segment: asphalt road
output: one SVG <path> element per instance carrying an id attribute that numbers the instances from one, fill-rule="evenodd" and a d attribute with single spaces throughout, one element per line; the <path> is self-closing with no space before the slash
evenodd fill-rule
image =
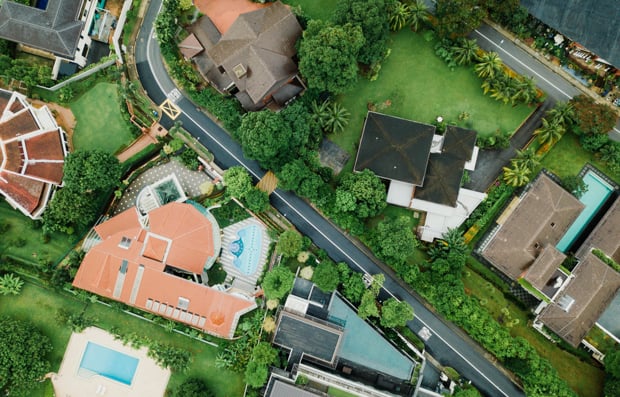
<path id="1" fill-rule="evenodd" d="M 431 335 L 426 344 L 427 351 L 440 363 L 454 368 L 465 377 L 471 380 L 476 387 L 488 396 L 523 396 L 523 392 L 486 358 L 484 351 L 459 330 L 450 324 L 445 323 L 426 307 L 421 302 L 411 291 L 406 290 L 388 269 L 381 268 L 368 256 L 305 202 L 289 192 L 277 190 L 271 195 L 271 203 L 298 228 L 300 232 L 310 237 L 316 245 L 326 250 L 333 260 L 346 262 L 355 270 L 372 274 L 387 273 L 384 288 L 389 293 L 410 303 L 415 310 L 415 318 L 408 325 L 417 334 L 425 327 Z M 243 165 L 258 180 L 264 173 L 256 162 L 245 159 L 238 144 L 231 139 L 229 135 L 184 97 L 180 96 L 175 104 L 183 111 L 178 120 L 183 121 L 183 127 L 214 154 L 218 164 L 225 169 L 235 165 Z M 152 28 L 153 22 L 162 0 L 153 0 L 148 9 L 143 26 L 136 43 L 136 62 L 141 81 L 148 94 L 155 103 L 162 103 L 176 89 L 163 67 Z M 164 116 L 162 124 L 167 127 L 172 126 L 173 121 Z"/>

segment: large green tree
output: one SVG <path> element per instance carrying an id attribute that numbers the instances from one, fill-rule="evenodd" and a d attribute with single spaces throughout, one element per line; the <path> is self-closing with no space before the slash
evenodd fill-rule
<path id="1" fill-rule="evenodd" d="M 565 129 L 563 125 L 554 120 L 550 121 L 543 117 L 542 122 L 542 126 L 534 131 L 533 135 L 536 136 L 541 145 L 550 145 L 556 142 L 564 135 Z"/>
<path id="2" fill-rule="evenodd" d="M 118 159 L 111 154 L 100 150 L 93 150 L 91 151 L 77 151 L 70 154 L 65 160 L 63 182 L 65 188 L 76 190 L 82 192 L 104 191 L 117 185 L 122 174 L 122 169 Z"/>
<path id="3" fill-rule="evenodd" d="M 453 37 L 464 37 L 479 26 L 486 14 L 485 9 L 479 5 L 480 0 L 437 0 L 435 10 L 435 14 L 437 18 L 437 24 L 436 29 L 440 37 L 444 38 Z"/>
<path id="4" fill-rule="evenodd" d="M 335 264 L 330 260 L 323 260 L 316 268 L 313 273 L 312 281 L 324 292 L 330 292 L 336 289 L 340 283 L 340 279 L 338 270 Z"/>
<path id="5" fill-rule="evenodd" d="M 590 97 L 582 94 L 572 98 L 569 102 L 572 106 L 574 114 L 575 124 L 572 130 L 578 134 L 605 134 L 612 130 L 616 123 L 617 119 L 616 113 L 607 105 L 596 102 Z"/>
<path id="6" fill-rule="evenodd" d="M 408 321 L 412 320 L 414 317 L 414 312 L 412 307 L 407 302 L 399 301 L 394 298 L 390 298 L 383 303 L 381 310 L 380 324 L 384 327 L 390 328 L 395 327 L 402 327 L 406 325 Z"/>
<path id="7" fill-rule="evenodd" d="M 386 218 L 378 224 L 373 234 L 372 243 L 379 258 L 394 266 L 402 265 L 414 252 L 415 247 L 419 245 L 419 243 L 415 236 L 409 223 L 409 219 L 404 216 L 396 218 Z"/>
<path id="8" fill-rule="evenodd" d="M 228 194 L 236 198 L 240 199 L 244 197 L 252 190 L 253 186 L 251 176 L 245 168 L 241 166 L 233 166 L 225 171 L 224 176 L 224 181 L 226 185 Z"/>
<path id="9" fill-rule="evenodd" d="M 348 24 L 341 26 L 331 24 L 318 20 L 311 20 L 303 34 L 299 49 L 299 70 L 306 80 L 309 88 L 314 88 L 320 91 L 327 91 L 337 94 L 343 93 L 353 86 L 358 78 L 358 67 L 357 62 L 358 54 L 365 41 L 362 30 L 359 26 Z"/>
<path id="10" fill-rule="evenodd" d="M 385 187 L 379 178 L 370 169 L 366 169 L 358 173 L 349 173 L 344 176 L 336 190 L 335 211 L 341 213 L 354 213 L 358 219 L 363 219 L 377 215 L 386 207 L 386 191 Z"/>
<path id="11" fill-rule="evenodd" d="M 285 266 L 277 266 L 267 272 L 261 285 L 267 299 L 279 299 L 284 297 L 292 288 L 295 275 Z"/>
<path id="12" fill-rule="evenodd" d="M 3 316 L 0 320 L 0 390 L 4 395 L 17 396 L 30 396 L 32 390 L 49 370 L 50 365 L 46 358 L 52 347 L 50 340 L 30 323 Z"/>
<path id="13" fill-rule="evenodd" d="M 86 228 L 92 224 L 96 218 L 99 207 L 95 196 L 91 193 L 83 193 L 67 188 L 62 188 L 56 192 L 47 207 L 43 215 L 44 228 L 49 231 L 60 231 L 71 235 L 76 229 L 81 230 Z"/>
<path id="14" fill-rule="evenodd" d="M 360 48 L 357 59 L 361 63 L 369 65 L 379 62 L 384 58 L 387 50 L 387 41 L 390 29 L 389 24 L 389 15 L 387 3 L 391 6 L 392 0 L 338 0 L 334 16 L 334 20 L 336 24 L 343 25 L 350 23 L 360 27 L 366 44 Z"/>
<path id="15" fill-rule="evenodd" d="M 175 389 L 173 393 L 173 397 L 213 397 L 214 395 L 213 391 L 209 389 L 206 383 L 202 379 L 196 378 L 187 378 L 179 387 Z"/>
<path id="16" fill-rule="evenodd" d="M 299 187 L 302 181 L 309 176 L 312 172 L 303 159 L 297 158 L 285 164 L 280 170 L 275 173 L 278 178 L 278 187 L 279 187 L 285 190 L 291 190 L 296 191 Z"/>
<path id="17" fill-rule="evenodd" d="M 293 230 L 287 230 L 280 235 L 278 242 L 276 246 L 276 251 L 284 256 L 288 258 L 292 258 L 297 256 L 297 254 L 301 251 L 303 243 L 303 239 L 301 235 L 297 232 Z"/>

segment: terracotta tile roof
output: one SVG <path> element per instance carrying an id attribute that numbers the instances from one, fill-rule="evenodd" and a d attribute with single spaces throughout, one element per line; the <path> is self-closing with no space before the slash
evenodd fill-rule
<path id="1" fill-rule="evenodd" d="M 579 200 L 560 186 L 545 174 L 541 173 L 531 185 L 516 207 L 508 209 L 512 210 L 490 242 L 483 248 L 482 255 L 492 264 L 512 279 L 518 279 L 533 263 L 543 249 L 548 245 L 555 246 L 573 222 L 581 212 L 584 206 Z"/>
<path id="2" fill-rule="evenodd" d="M 20 210 L 30 217 L 38 217 L 45 207 L 49 194 L 42 195 L 42 191 L 48 191 L 52 185 L 59 185 L 62 181 L 65 152 L 64 132 L 55 123 L 54 119 L 44 110 L 36 110 L 26 101 L 26 97 L 20 94 L 0 89 L 0 107 L 2 111 L 0 115 L 0 148 L 3 153 L 0 158 L 0 174 L 3 179 L 0 189 L 7 199 L 18 206 Z M 39 125 L 46 125 L 49 130 L 42 130 Z"/>
<path id="3" fill-rule="evenodd" d="M 583 338 L 591 328 L 615 296 L 620 286 L 620 274 L 589 252 L 572 273 L 575 277 L 555 301 L 544 309 L 539 318 L 546 326 L 576 348 Z"/>
<path id="4" fill-rule="evenodd" d="M 170 267 L 201 274 L 206 261 L 213 253 L 213 240 L 211 222 L 192 205 L 181 203 L 170 203 L 148 213 L 148 230 L 140 222 L 136 209 L 132 208 L 97 226 L 94 231 L 103 239 L 86 254 L 73 283 L 77 287 L 193 326 L 215 335 L 226 338 L 232 338 L 240 315 L 257 307 L 254 300 L 220 291 L 172 274 Z"/>

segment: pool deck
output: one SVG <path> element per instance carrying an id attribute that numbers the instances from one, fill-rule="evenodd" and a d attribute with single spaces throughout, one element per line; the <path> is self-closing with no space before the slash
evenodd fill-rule
<path id="1" fill-rule="evenodd" d="M 58 373 L 51 376 L 56 397 L 78 397 L 97 396 L 120 397 L 164 396 L 170 376 L 170 370 L 161 368 L 151 358 L 147 357 L 147 348 L 135 349 L 124 345 L 110 334 L 98 328 L 90 327 L 80 333 L 72 333 Z M 129 386 L 100 375 L 95 375 L 88 378 L 78 375 L 81 360 L 88 342 L 93 342 L 139 359 L 139 363 L 136 369 L 132 382 Z"/>

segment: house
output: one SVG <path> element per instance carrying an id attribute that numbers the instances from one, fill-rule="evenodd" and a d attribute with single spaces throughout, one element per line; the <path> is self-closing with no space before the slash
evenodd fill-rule
<path id="1" fill-rule="evenodd" d="M 201 75 L 222 94 L 234 95 L 245 109 L 250 111 L 259 110 L 265 107 L 280 108 L 301 93 L 305 88 L 298 74 L 298 70 L 293 58 L 296 54 L 295 44 L 302 32 L 301 27 L 289 7 L 278 1 L 266 7 L 240 14 L 225 32 L 220 32 L 208 15 L 203 16 L 189 28 L 190 35 L 178 46 L 186 59 L 192 59 Z"/>
<path id="2" fill-rule="evenodd" d="M 0 89 L 0 192 L 11 206 L 19 210 L 25 215 L 33 219 L 39 219 L 52 195 L 54 188 L 62 183 L 64 160 L 68 153 L 67 139 L 64 131 L 57 124 L 52 114 L 46 106 L 36 108 L 27 102 L 26 97 L 18 93 Z"/>
<path id="3" fill-rule="evenodd" d="M 363 396 L 378 396 L 411 395 L 416 386 L 410 384 L 414 369 L 419 363 L 410 358 L 381 336 L 379 332 L 359 317 L 353 308 L 336 293 L 325 293 L 309 281 L 297 278 L 294 283 L 294 287 L 278 317 L 276 330 L 271 342 L 289 353 L 288 362 L 290 368 L 295 370 L 291 376 L 295 377 L 301 375 L 314 382 L 328 385 Z"/>
<path id="4" fill-rule="evenodd" d="M 94 227 L 96 237 L 100 242 L 92 246 L 85 256 L 73 282 L 73 286 L 172 320 L 181 322 L 205 332 L 224 338 L 232 338 L 241 315 L 257 308 L 253 297 L 231 288 L 209 287 L 207 272 L 219 254 L 220 240 L 220 230 L 213 216 L 198 204 L 171 202 L 142 215 L 133 207 Z"/>
<path id="5" fill-rule="evenodd" d="M 565 35 L 570 39 L 579 43 L 597 54 L 616 67 L 620 67 L 620 31 L 617 26 L 620 19 L 620 9 L 616 0 L 522 0 L 521 5 L 528 9 L 531 14 L 541 21 Z"/>
<path id="6" fill-rule="evenodd" d="M 497 224 L 477 249 L 486 260 L 510 279 L 517 281 L 541 301 L 535 311 L 537 316 L 534 326 L 539 329 L 544 325 L 573 346 L 577 347 L 614 298 L 620 286 L 620 274 L 592 253 L 593 248 L 600 249 L 611 258 L 618 258 L 620 227 L 620 202 L 618 198 L 581 244 L 575 255 L 578 262 L 571 272 L 562 266 L 567 256 L 560 247 L 565 235 L 572 235 L 573 224 L 582 222 L 581 214 L 590 211 L 582 202 L 560 186 L 550 175 L 543 172 L 518 196 L 514 198 L 497 220 Z"/>
<path id="7" fill-rule="evenodd" d="M 487 195 L 460 187 L 465 170 L 471 171 L 475 169 L 478 149 L 475 145 L 477 132 L 449 125 L 443 135 L 437 134 L 434 126 L 370 111 L 366 117 L 354 167 L 355 172 L 370 169 L 379 177 L 390 182 L 386 202 L 426 213 L 425 219 L 418 228 L 418 233 L 423 241 L 431 241 L 442 236 L 448 229 L 460 226 Z"/>
<path id="8" fill-rule="evenodd" d="M 91 44 L 89 33 L 90 25 L 87 21 L 92 21 L 97 7 L 97 0 L 38 0 L 35 6 L 30 6 L 10 1 L 5 1 L 0 8 L 0 38 L 19 43 L 26 49 L 36 54 L 55 58 L 54 75 L 56 75 L 63 61 L 71 61 L 82 67 L 86 65 L 88 49 Z"/>

